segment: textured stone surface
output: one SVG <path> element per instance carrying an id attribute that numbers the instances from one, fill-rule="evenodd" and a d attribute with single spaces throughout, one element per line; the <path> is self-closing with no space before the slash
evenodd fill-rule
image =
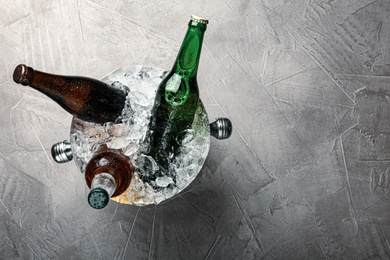
<path id="1" fill-rule="evenodd" d="M 390 9 L 386 0 L 289 1 L 285 0 L 240 1 L 236 0 L 194 1 L 132 1 L 118 0 L 20 1 L 0 0 L 0 105 L 0 258 L 5 259 L 331 259 L 385 259 L 390 257 L 390 208 L 389 203 L 390 169 Z M 172 65 L 180 46 L 191 13 L 207 17 L 210 21 L 205 38 L 198 78 L 202 98 L 210 118 L 227 115 L 234 123 L 234 131 L 230 139 L 223 141 L 212 140 L 209 156 L 198 178 L 179 195 L 157 206 L 137 207 L 112 202 L 103 210 L 97 211 L 89 207 L 86 198 L 88 188 L 73 162 L 61 165 L 55 164 L 50 155 L 51 144 L 69 138 L 71 117 L 52 101 L 35 90 L 14 84 L 11 73 L 17 64 L 24 63 L 42 71 L 99 78 L 133 62 L 169 69 Z"/>

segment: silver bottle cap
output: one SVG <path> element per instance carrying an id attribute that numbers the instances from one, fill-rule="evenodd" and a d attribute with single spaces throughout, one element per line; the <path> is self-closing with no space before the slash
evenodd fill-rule
<path id="1" fill-rule="evenodd" d="M 206 24 L 208 24 L 208 19 L 195 15 L 192 15 L 191 18 L 191 20 L 201 23 Z"/>
<path id="2" fill-rule="evenodd" d="M 66 141 L 60 142 L 59 142 L 53 145 L 51 151 L 53 159 L 58 163 L 65 163 L 71 161 L 73 158 L 73 154 L 72 154 L 70 142 L 65 140 Z"/>
<path id="3" fill-rule="evenodd" d="M 210 124 L 210 134 L 215 137 L 215 138 L 220 140 L 229 138 L 231 136 L 232 130 L 232 122 L 227 118 L 217 118 L 216 121 Z"/>

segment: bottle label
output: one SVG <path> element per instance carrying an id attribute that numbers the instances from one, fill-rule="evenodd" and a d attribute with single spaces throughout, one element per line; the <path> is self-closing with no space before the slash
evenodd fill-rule
<path id="1" fill-rule="evenodd" d="M 175 73 L 174 74 L 167 82 L 166 87 L 166 91 L 173 92 L 171 93 L 176 93 L 178 90 L 180 86 L 182 77 L 179 75 Z"/>
<path id="2" fill-rule="evenodd" d="M 189 87 L 188 78 L 184 77 L 183 76 L 176 73 L 174 73 L 172 77 L 168 79 L 168 80 L 165 87 L 165 98 L 166 102 L 172 106 L 179 106 L 185 104 L 189 96 L 190 89 Z"/>

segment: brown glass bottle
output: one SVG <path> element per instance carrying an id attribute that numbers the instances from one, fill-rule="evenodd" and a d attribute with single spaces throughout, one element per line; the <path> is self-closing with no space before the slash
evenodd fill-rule
<path id="1" fill-rule="evenodd" d="M 126 95 L 123 91 L 112 87 L 101 81 L 91 78 L 76 76 L 65 76 L 50 74 L 35 70 L 25 65 L 21 64 L 16 67 L 13 76 L 14 82 L 27 86 L 27 85 L 43 93 L 52 99 L 68 112 L 74 116 L 86 121 L 102 124 L 106 122 L 117 122 L 125 105 Z"/>
<path id="2" fill-rule="evenodd" d="M 122 154 L 120 150 L 107 148 L 107 145 L 102 145 L 95 156 L 90 160 L 86 167 L 85 174 L 85 178 L 88 186 L 91 190 L 88 199 L 90 205 L 95 208 L 99 209 L 106 206 L 110 197 L 115 197 L 121 194 L 129 187 L 134 170 L 129 158 Z"/>

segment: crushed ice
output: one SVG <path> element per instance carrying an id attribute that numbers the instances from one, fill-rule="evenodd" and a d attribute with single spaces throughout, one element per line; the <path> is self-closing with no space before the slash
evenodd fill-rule
<path id="1" fill-rule="evenodd" d="M 101 125 L 82 121 L 76 118 L 73 119 L 71 130 L 71 142 L 76 164 L 83 174 L 87 164 L 101 144 L 106 144 L 110 148 L 123 150 L 124 154 L 130 158 L 131 162 L 135 167 L 135 172 L 129 190 L 115 199 L 124 203 L 139 205 L 156 204 L 175 195 L 189 185 L 199 172 L 207 156 L 210 143 L 209 134 L 210 134 L 208 118 L 202 103 L 198 107 L 192 127 L 176 137 L 177 142 L 182 146 L 178 155 L 170 166 L 168 172 L 160 172 L 153 159 L 143 153 L 145 149 L 144 145 L 150 117 L 156 91 L 159 84 L 167 72 L 161 69 L 134 64 L 128 67 L 120 69 L 103 78 L 103 81 L 126 92 L 127 97 L 125 108 L 122 114 L 122 123 L 118 124 L 108 123 Z"/>

